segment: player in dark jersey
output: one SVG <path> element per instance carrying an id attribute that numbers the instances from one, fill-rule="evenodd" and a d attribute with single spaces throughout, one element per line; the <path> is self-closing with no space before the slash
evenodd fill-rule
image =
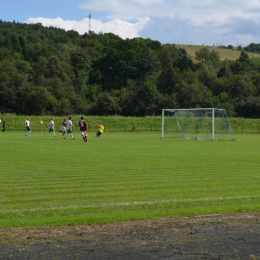
<path id="1" fill-rule="evenodd" d="M 86 144 L 88 141 L 87 137 L 89 136 L 87 135 L 88 129 L 88 124 L 84 119 L 82 116 L 81 119 L 79 122 L 80 131 L 82 135 L 83 139 L 83 140 Z"/>
<path id="2" fill-rule="evenodd" d="M 64 136 L 66 132 L 66 125 L 67 127 L 66 121 L 68 120 L 64 119 L 61 126 L 61 132 L 63 133 L 62 136 Z"/>

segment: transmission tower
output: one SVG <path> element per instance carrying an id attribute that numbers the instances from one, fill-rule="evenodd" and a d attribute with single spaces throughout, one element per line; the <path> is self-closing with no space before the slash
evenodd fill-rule
<path id="1" fill-rule="evenodd" d="M 91 30 L 91 19 L 92 17 L 90 13 L 88 17 L 89 19 L 89 33 Z"/>

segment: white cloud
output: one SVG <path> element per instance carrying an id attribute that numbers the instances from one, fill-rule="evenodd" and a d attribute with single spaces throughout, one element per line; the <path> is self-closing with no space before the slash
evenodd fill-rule
<path id="1" fill-rule="evenodd" d="M 128 38 L 132 38 L 139 37 L 139 34 L 145 26 L 150 20 L 148 17 L 144 17 L 135 23 L 130 23 L 119 19 L 115 19 L 111 21 L 104 23 L 101 22 L 103 21 L 94 21 L 93 23 L 93 27 L 91 24 L 91 28 L 93 28 L 93 31 L 98 32 L 111 32 L 119 36 L 124 39 Z"/>
<path id="2" fill-rule="evenodd" d="M 79 8 L 86 10 L 92 15 L 91 24 L 91 29 L 97 33 L 102 32 L 111 32 L 118 35 L 123 38 L 143 37 L 161 41 L 163 43 L 171 42 L 174 43 L 184 43 L 188 44 L 194 42 L 208 44 L 220 44 L 224 45 L 231 44 L 235 45 L 238 41 L 240 45 L 246 45 L 252 42 L 260 42 L 259 28 L 260 12 L 260 0 L 226 0 L 221 2 L 218 0 L 86 0 Z M 73 29 L 82 34 L 88 31 L 89 27 L 89 19 L 86 18 L 79 21 L 71 20 L 64 20 L 61 18 L 52 19 L 37 17 L 39 18 L 30 18 L 25 22 L 30 23 L 40 22 L 45 26 L 55 26 L 69 30 Z"/>
<path id="3" fill-rule="evenodd" d="M 132 1 L 142 5 L 146 5 L 157 4 L 157 3 L 162 4 L 164 3 L 163 0 L 134 0 Z"/>
<path id="4" fill-rule="evenodd" d="M 139 34 L 147 24 L 151 20 L 147 17 L 144 17 L 134 23 L 132 23 L 118 19 L 116 19 L 103 23 L 101 20 L 91 19 L 91 30 L 97 33 L 102 32 L 104 33 L 111 32 L 119 36 L 124 39 L 129 38 L 139 37 Z M 78 31 L 81 35 L 89 31 L 89 19 L 85 17 L 82 21 L 68 20 L 64 20 L 59 17 L 54 19 L 38 17 L 39 18 L 30 18 L 25 21 L 25 23 L 33 24 L 34 23 L 40 23 L 44 26 L 52 26 L 60 28 L 67 30 L 73 30 Z"/>
<path id="5" fill-rule="evenodd" d="M 206 26 L 208 23 L 218 25 L 224 24 L 229 21 L 229 17 L 235 17 L 252 18 L 259 17 L 259 13 L 253 11 L 260 8 L 260 0 L 254 0 L 247 1 L 243 0 L 226 0 L 221 2 L 218 0 L 147 0 L 91 0 L 79 6 L 80 8 L 107 13 L 107 17 L 127 20 L 136 19 L 146 16 L 153 17 L 164 17 L 164 18 L 177 16 L 181 20 L 191 23 L 196 26 Z"/>

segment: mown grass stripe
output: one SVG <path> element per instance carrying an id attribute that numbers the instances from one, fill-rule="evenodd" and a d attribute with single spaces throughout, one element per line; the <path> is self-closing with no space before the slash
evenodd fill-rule
<path id="1" fill-rule="evenodd" d="M 242 212 L 259 209 L 259 193 L 260 187 L 259 168 L 259 135 L 239 136 L 236 142 L 212 142 L 188 141 L 181 139 L 172 138 L 161 140 L 159 134 L 134 134 L 106 133 L 100 138 L 89 137 L 89 144 L 84 144 L 79 133 L 75 133 L 76 140 L 64 140 L 59 137 L 45 136 L 39 133 L 33 133 L 29 139 L 18 133 L 6 133 L 0 136 L 2 160 L 0 170 L 0 214 L 2 227 L 27 225 L 31 226 L 50 225 L 105 223 L 130 219 L 164 216 L 192 215 L 231 212 Z"/>

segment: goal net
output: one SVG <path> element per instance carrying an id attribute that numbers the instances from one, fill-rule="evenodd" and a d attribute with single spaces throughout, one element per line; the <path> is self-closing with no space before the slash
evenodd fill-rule
<path id="1" fill-rule="evenodd" d="M 180 133 L 183 138 L 187 139 L 196 140 L 235 140 L 233 132 L 225 109 L 211 108 L 195 108 L 193 109 L 162 109 L 162 138 L 167 137 L 180 137 Z"/>

